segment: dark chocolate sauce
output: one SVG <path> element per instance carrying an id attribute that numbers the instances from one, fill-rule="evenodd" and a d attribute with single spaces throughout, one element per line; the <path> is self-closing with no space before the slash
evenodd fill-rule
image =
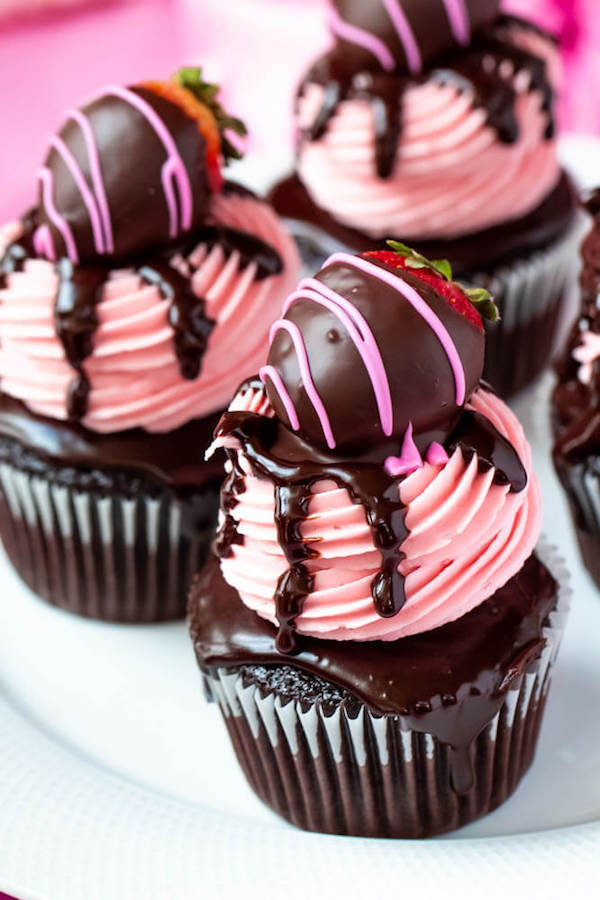
<path id="1" fill-rule="evenodd" d="M 504 144 L 518 141 L 520 131 L 516 113 L 517 92 L 500 71 L 500 65 L 505 59 L 513 63 L 516 71 L 527 71 L 530 76 L 529 91 L 539 91 L 543 98 L 543 110 L 548 120 L 545 138 L 551 140 L 555 131 L 553 108 L 554 93 L 547 76 L 545 60 L 514 44 L 506 33 L 512 23 L 527 28 L 527 22 L 503 16 L 497 24 L 481 31 L 474 39 L 471 46 L 448 54 L 433 72 L 434 77 L 442 83 L 450 81 L 461 91 L 471 91 L 477 105 L 485 110 L 487 121 Z M 302 140 L 316 141 L 322 137 L 342 101 L 353 99 L 367 100 L 371 105 L 375 127 L 377 175 L 384 180 L 394 173 L 402 127 L 402 96 L 410 85 L 424 83 L 431 78 L 432 69 L 419 76 L 354 69 L 344 43 L 336 45 L 313 66 L 299 88 L 299 97 L 309 83 L 321 84 L 324 89 L 323 100 L 312 125 L 303 132 Z"/>
<path id="2" fill-rule="evenodd" d="M 526 489 L 528 479 L 526 471 L 514 447 L 495 427 L 485 416 L 473 411 L 465 410 L 462 415 L 448 442 L 448 449 L 451 453 L 458 447 L 468 463 L 476 453 L 480 472 L 485 472 L 494 467 L 494 484 L 509 485 L 511 493 L 518 493 Z"/>
<path id="3" fill-rule="evenodd" d="M 157 287 L 162 297 L 170 301 L 168 321 L 174 332 L 175 350 L 181 374 L 184 379 L 195 380 L 200 373 L 203 357 L 208 345 L 208 340 L 215 323 L 205 315 L 205 301 L 197 296 L 192 289 L 190 279 L 180 274 L 167 262 L 153 261 L 137 269 L 142 280 Z"/>
<path id="4" fill-rule="evenodd" d="M 58 261 L 55 266 L 58 277 L 58 287 L 54 307 L 54 320 L 56 333 L 61 343 L 67 360 L 75 373 L 74 377 L 69 386 L 67 397 L 67 411 L 70 420 L 78 421 L 85 416 L 90 388 L 89 380 L 83 368 L 83 362 L 92 354 L 94 334 L 98 326 L 96 307 L 99 301 L 106 278 L 106 271 L 104 267 L 76 266 L 67 258 Z"/>
<path id="5" fill-rule="evenodd" d="M 449 259 L 456 275 L 463 276 L 492 269 L 497 266 L 514 263 L 514 257 L 525 258 L 563 238 L 572 226 L 576 211 L 576 197 L 574 188 L 569 178 L 564 173 L 558 184 L 534 211 L 517 220 L 503 223 L 476 233 L 450 240 L 422 240 L 418 242 L 419 251 L 431 259 Z M 284 179 L 273 187 L 269 198 L 276 210 L 281 216 L 315 226 L 334 238 L 336 242 L 356 253 L 389 249 L 385 240 L 377 240 L 366 234 L 338 223 L 329 213 L 315 204 L 298 177 L 294 175 Z M 406 235 L 386 235 L 397 240 L 405 239 Z M 321 262 L 324 255 L 322 250 L 318 255 Z"/>
<path id="6" fill-rule="evenodd" d="M 303 692 L 294 693 L 292 666 L 346 692 L 336 704 L 342 703 L 352 717 L 358 713 L 357 705 L 363 703 L 377 715 L 401 716 L 407 728 L 428 733 L 449 747 L 452 785 L 458 793 L 468 792 L 473 780 L 472 761 L 467 748 L 499 710 L 510 687 L 540 654 L 545 644 L 543 628 L 557 601 L 557 583 L 534 555 L 517 574 L 492 597 L 461 618 L 436 630 L 390 642 L 331 641 L 305 637 L 291 663 L 276 647 L 276 628 L 244 606 L 237 592 L 224 581 L 217 559 L 211 558 L 193 588 L 190 605 L 191 627 L 198 663 L 203 670 L 249 666 L 248 678 L 252 678 L 252 666 L 267 666 L 291 672 L 289 699 L 303 703 Z"/>
<path id="7" fill-rule="evenodd" d="M 23 216 L 21 220 L 22 233 L 16 241 L 8 245 L 0 259 L 0 287 L 6 287 L 6 276 L 13 273 L 23 271 L 25 263 L 28 257 L 36 256 L 33 241 L 33 236 L 37 223 L 37 212 L 34 208 L 27 211 Z"/>
<path id="8" fill-rule="evenodd" d="M 375 130 L 376 164 L 378 176 L 384 180 L 393 176 L 402 126 L 402 95 L 409 83 L 409 79 L 380 72 L 367 72 L 350 73 L 345 67 L 345 62 L 338 49 L 334 49 L 316 65 L 300 88 L 300 95 L 306 83 L 315 82 L 322 84 L 324 88 L 323 101 L 312 125 L 305 133 L 304 137 L 311 141 L 319 140 L 325 133 L 341 102 L 350 99 L 366 100 L 371 106 Z"/>
<path id="9" fill-rule="evenodd" d="M 237 530 L 237 522 L 231 514 L 232 509 L 236 506 L 239 497 L 245 490 L 244 474 L 239 465 L 237 453 L 227 450 L 226 455 L 231 468 L 224 480 L 221 489 L 221 508 L 225 514 L 223 522 L 217 533 L 215 540 L 215 551 L 219 558 L 225 558 L 231 554 L 231 546 L 243 543 L 243 538 Z"/>
<path id="10" fill-rule="evenodd" d="M 566 350 L 557 367 L 559 382 L 553 394 L 553 413 L 555 437 L 554 462 L 565 487 L 570 493 L 569 467 L 588 464 L 594 469 L 597 455 L 600 448 L 600 359 L 592 360 L 590 381 L 584 384 L 579 377 L 581 363 L 575 359 L 573 353 L 581 345 L 585 332 L 600 334 L 600 189 L 596 189 L 587 199 L 585 205 L 593 220 L 592 228 L 582 244 L 581 301 L 581 314 L 573 326 L 567 343 Z M 595 515 L 583 516 L 590 531 L 595 531 Z M 584 499 L 581 493 L 574 500 L 574 506 L 578 508 Z"/>
<path id="11" fill-rule="evenodd" d="M 161 249 L 140 258 L 121 259 L 120 266 L 131 266 L 146 283 L 156 285 L 162 296 L 170 301 L 168 320 L 174 332 L 175 351 L 183 379 L 194 380 L 200 375 L 203 357 L 215 323 L 205 314 L 205 301 L 195 295 L 189 279 L 169 263 L 174 255 L 188 255 L 201 242 L 211 248 L 219 244 L 227 259 L 234 253 L 238 253 L 240 269 L 253 263 L 256 267 L 255 277 L 259 280 L 281 273 L 283 266 L 282 259 L 275 249 L 260 239 L 246 232 L 223 226 L 206 225 Z M 96 309 L 115 259 L 111 257 L 99 257 L 96 264 L 74 264 L 67 258 L 59 259 L 55 265 L 58 281 L 54 310 L 56 333 L 63 347 L 66 359 L 75 372 L 67 393 L 67 410 L 70 421 L 81 421 L 87 413 L 90 384 L 83 363 L 92 354 L 94 337 L 98 324 Z M 37 225 L 37 215 L 35 209 L 22 218 L 23 233 L 21 237 L 8 247 L 0 261 L 0 286 L 4 283 L 6 275 L 21 270 L 27 257 L 34 257 L 33 234 Z"/>
<path id="12" fill-rule="evenodd" d="M 283 652 L 293 652 L 295 648 L 292 638 L 293 623 L 302 610 L 302 605 L 311 588 L 309 561 L 315 556 L 315 550 L 302 539 L 300 527 L 307 514 L 312 486 L 319 480 L 330 479 L 347 490 L 353 502 L 363 505 L 376 548 L 381 552 L 382 565 L 372 584 L 373 601 L 379 616 L 390 617 L 396 615 L 405 604 L 404 578 L 398 571 L 398 564 L 402 557 L 401 546 L 408 535 L 405 523 L 405 508 L 399 497 L 398 481 L 386 473 L 382 463 L 348 461 L 320 453 L 298 438 L 276 420 L 246 412 L 226 412 L 216 431 L 217 436 L 233 436 L 239 441 L 243 452 L 256 474 L 273 482 L 276 496 L 276 519 L 279 539 L 290 567 L 279 580 L 276 597 L 277 616 L 281 625 L 277 643 Z M 221 549 L 227 552 L 228 548 L 221 543 Z"/>
<path id="13" fill-rule="evenodd" d="M 276 644 L 279 651 L 283 653 L 292 653 L 296 650 L 295 621 L 302 612 L 305 599 L 313 591 L 313 579 L 305 562 L 318 556 L 318 552 L 301 535 L 301 526 L 308 516 L 311 494 L 310 483 L 302 483 L 290 484 L 276 483 L 275 488 L 275 505 L 274 516 L 279 543 L 285 554 L 289 569 L 279 578 L 274 595 L 275 610 L 279 628 Z"/>
<path id="14" fill-rule="evenodd" d="M 220 452 L 206 462 L 201 450 L 209 445 L 220 417 L 219 412 L 200 419 L 195 419 L 171 432 L 150 434 L 140 428 L 112 433 L 94 432 L 77 422 L 61 421 L 33 413 L 20 401 L 0 392 L 0 440 L 20 445 L 35 460 L 41 474 L 50 478 L 56 470 L 86 471 L 99 474 L 124 471 L 132 472 L 181 496 L 210 484 L 220 485 L 223 475 L 223 456 Z M 30 471 L 29 466 L 19 463 L 19 467 Z"/>
<path id="15" fill-rule="evenodd" d="M 273 247 L 257 237 L 247 232 L 224 226 L 204 226 L 195 236 L 195 243 L 203 242 L 210 250 L 216 245 L 220 246 L 227 258 L 237 252 L 239 256 L 239 268 L 242 269 L 251 264 L 256 265 L 256 280 L 262 280 L 281 273 L 283 269 L 283 262 L 278 252 Z"/>

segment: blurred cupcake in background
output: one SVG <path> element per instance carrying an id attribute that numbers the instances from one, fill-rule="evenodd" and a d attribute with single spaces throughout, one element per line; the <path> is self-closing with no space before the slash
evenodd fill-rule
<path id="1" fill-rule="evenodd" d="M 38 595 L 67 610 L 112 621 L 147 622 L 182 616 L 190 577 L 204 557 L 216 519 L 221 466 L 199 462 L 223 407 L 249 367 L 256 368 L 264 356 L 269 325 L 296 279 L 299 262 L 294 244 L 267 203 L 222 176 L 222 165 L 239 154 L 231 142 L 246 129 L 219 106 L 216 87 L 205 82 L 199 69 L 184 69 L 170 81 L 107 87 L 81 109 L 71 109 L 40 170 L 38 206 L 0 231 L 0 460 L 1 496 L 0 535 L 16 570 Z"/>
<path id="2" fill-rule="evenodd" d="M 502 321 L 491 330 L 486 350 L 486 378 L 503 394 L 512 394 L 533 379 L 550 360 L 559 333 L 571 311 L 577 263 L 575 251 L 580 226 L 572 187 L 557 158 L 554 107 L 561 76 L 558 44 L 548 33 L 524 20 L 500 14 L 498 0 L 456 3 L 451 0 L 333 0 L 328 9 L 333 48 L 313 65 L 298 88 L 296 174 L 274 187 L 271 197 L 277 210 L 288 219 L 308 258 L 321 258 L 336 249 L 367 250 L 391 235 L 415 244 L 430 258 L 448 258 L 459 276 L 494 293 Z"/>
<path id="3" fill-rule="evenodd" d="M 497 312 L 489 297 L 453 282 L 449 268 L 397 244 L 394 251 L 333 255 L 313 278 L 303 279 L 273 326 L 267 364 L 242 386 L 218 425 L 213 449 L 224 449 L 228 458 L 215 551 L 193 585 L 190 600 L 191 634 L 208 692 L 219 704 L 238 759 L 253 789 L 267 805 L 297 826 L 314 831 L 376 837 L 422 838 L 455 829 L 493 810 L 511 794 L 532 762 L 568 601 L 564 569 L 553 552 L 539 545 L 541 498 L 527 440 L 513 412 L 481 379 L 485 339 L 482 318 Z"/>
<path id="4" fill-rule="evenodd" d="M 555 435 L 554 456 L 555 468 L 567 495 L 583 560 L 596 584 L 600 589 L 600 188 L 588 198 L 587 207 L 594 220 L 592 228 L 582 247 L 583 268 L 581 278 L 582 302 L 579 319 L 574 326 L 558 368 L 558 382 L 553 395 L 553 422 Z"/>

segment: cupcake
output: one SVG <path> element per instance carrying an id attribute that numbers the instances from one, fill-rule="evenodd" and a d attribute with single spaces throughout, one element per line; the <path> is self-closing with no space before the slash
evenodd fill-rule
<path id="1" fill-rule="evenodd" d="M 488 338 L 485 376 L 504 396 L 515 392 L 532 380 L 549 361 L 563 324 L 575 314 L 570 305 L 575 278 L 573 249 L 580 231 L 571 182 L 558 165 L 553 100 L 560 78 L 559 50 L 550 35 L 524 20 L 499 14 L 499 0 L 456 2 L 448 0 L 333 0 L 328 19 L 334 47 L 314 64 L 299 87 L 296 111 L 297 132 L 296 173 L 273 188 L 271 198 L 277 210 L 288 219 L 309 261 L 340 249 L 362 252 L 382 243 L 391 234 L 413 242 L 430 258 L 447 258 L 462 279 L 492 291 L 503 319 Z"/>
<path id="2" fill-rule="evenodd" d="M 481 291 L 469 294 L 451 280 L 449 268 L 398 246 L 399 253 L 335 254 L 314 278 L 303 279 L 272 328 L 270 353 L 258 377 L 245 381 L 218 427 L 212 451 L 225 449 L 228 459 L 215 552 L 194 582 L 190 598 L 191 634 L 209 695 L 218 702 L 240 763 L 257 796 L 283 817 L 304 829 L 339 834 L 411 838 L 430 836 L 459 827 L 494 809 L 510 795 L 533 759 L 566 601 L 561 567 L 547 550 L 534 550 L 540 531 L 541 501 L 529 447 L 515 415 L 481 379 L 485 340 L 481 314 L 494 314 L 494 305 Z"/>
<path id="3" fill-rule="evenodd" d="M 583 561 L 600 589 L 600 304 L 600 188 L 588 200 L 587 207 L 594 220 L 592 228 L 582 247 L 583 268 L 581 278 L 582 297 L 581 314 L 570 335 L 564 355 L 558 365 L 558 381 L 553 394 L 553 422 L 555 442 L 553 452 L 555 468 L 568 498 Z"/>
<path id="4" fill-rule="evenodd" d="M 222 464 L 199 462 L 221 413 L 243 375 L 265 357 L 268 326 L 297 277 L 299 262 L 294 244 L 269 205 L 240 186 L 224 180 L 221 166 L 236 154 L 231 134 L 243 132 L 242 122 L 228 117 L 217 101 L 217 88 L 204 82 L 200 69 L 185 69 L 170 81 L 107 87 L 81 109 L 71 109 L 40 170 L 38 206 L 0 231 L 0 535 L 14 567 L 34 592 L 56 606 L 91 617 L 124 622 L 151 622 L 183 616 L 191 576 L 205 557 L 216 523 Z"/>

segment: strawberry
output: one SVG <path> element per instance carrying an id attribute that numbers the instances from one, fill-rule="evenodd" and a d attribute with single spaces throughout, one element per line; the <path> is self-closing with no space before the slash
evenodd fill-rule
<path id="1" fill-rule="evenodd" d="M 374 259 L 392 268 L 406 270 L 435 289 L 456 312 L 464 316 L 481 331 L 484 332 L 482 317 L 495 322 L 499 317 L 498 311 L 488 291 L 484 289 L 468 289 L 452 280 L 452 272 L 449 262 L 445 260 L 430 261 L 420 254 L 403 244 L 393 241 L 387 241 L 390 251 L 372 251 L 363 255 L 367 258 Z"/>
<path id="2" fill-rule="evenodd" d="M 154 81 L 144 82 L 141 86 L 176 104 L 197 122 L 198 128 L 205 140 L 207 149 L 207 167 L 212 188 L 216 193 L 222 188 L 223 180 L 221 165 L 226 164 L 232 159 L 240 158 L 241 154 L 227 138 L 227 130 L 244 137 L 247 133 L 246 127 L 239 119 L 229 116 L 217 100 L 219 86 L 203 81 L 202 68 L 182 68 L 168 81 Z"/>

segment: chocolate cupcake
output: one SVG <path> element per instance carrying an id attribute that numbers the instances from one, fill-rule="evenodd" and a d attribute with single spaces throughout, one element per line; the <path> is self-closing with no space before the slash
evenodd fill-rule
<path id="1" fill-rule="evenodd" d="M 199 462 L 220 414 L 244 373 L 264 358 L 269 324 L 296 279 L 299 262 L 294 244 L 268 204 L 223 177 L 222 166 L 236 153 L 227 135 L 243 131 L 242 123 L 227 116 L 216 100 L 217 88 L 204 82 L 200 70 L 188 68 L 169 81 L 105 88 L 83 108 L 70 110 L 38 174 L 40 188 L 37 207 L 0 231 L 0 535 L 12 563 L 30 588 L 52 604 L 88 616 L 124 622 L 149 622 L 183 616 L 190 577 L 205 558 L 216 520 L 222 465 Z"/>
<path id="2" fill-rule="evenodd" d="M 579 318 L 573 328 L 564 354 L 558 365 L 558 382 L 553 395 L 553 422 L 555 441 L 553 453 L 555 468 L 568 498 L 582 557 L 593 579 L 600 589 L 600 302 L 600 188 L 588 200 L 587 207 L 594 220 L 592 228 L 582 247 L 583 268 L 581 277 L 582 303 Z"/>
<path id="3" fill-rule="evenodd" d="M 562 567 L 535 548 L 540 533 L 541 502 L 528 444 L 513 413 L 482 380 L 484 332 L 480 313 L 494 314 L 493 302 L 480 292 L 470 295 L 451 280 L 447 264 L 434 264 L 400 246 L 399 253 L 335 254 L 315 277 L 303 280 L 284 306 L 284 316 L 273 325 L 270 354 L 258 377 L 245 382 L 218 426 L 213 450 L 226 449 L 228 474 L 222 489 L 220 524 L 213 555 L 195 581 L 190 598 L 191 634 L 209 695 L 219 703 L 240 764 L 260 799 L 302 829 L 341 834 L 417 838 L 449 831 L 491 811 L 508 797 L 532 762 L 566 603 Z"/>
<path id="4" fill-rule="evenodd" d="M 363 252 L 382 243 L 391 234 L 416 245 L 430 258 L 448 258 L 461 279 L 492 291 L 503 319 L 490 333 L 487 345 L 485 376 L 504 396 L 514 393 L 531 381 L 550 360 L 562 326 L 574 316 L 572 289 L 576 279 L 573 249 L 580 236 L 573 187 L 557 161 L 553 99 L 561 76 L 558 50 L 553 37 L 525 21 L 500 14 L 498 1 L 452 3 L 447 0 L 333 0 L 328 18 L 334 47 L 314 64 L 299 87 L 296 111 L 297 128 L 296 173 L 273 188 L 271 198 L 277 210 L 288 219 L 310 265 L 338 249 Z"/>

